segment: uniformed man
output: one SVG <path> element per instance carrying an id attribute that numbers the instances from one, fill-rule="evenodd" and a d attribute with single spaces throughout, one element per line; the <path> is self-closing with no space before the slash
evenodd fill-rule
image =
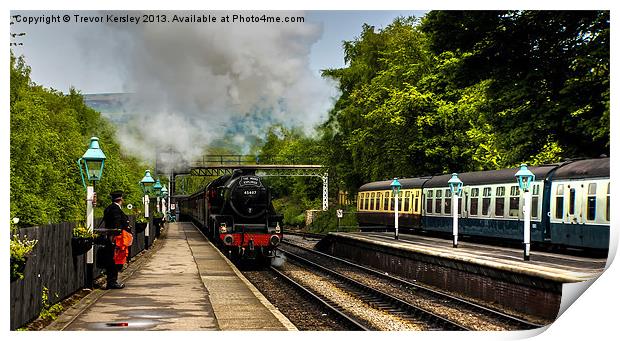
<path id="1" fill-rule="evenodd" d="M 125 285 L 118 282 L 118 274 L 122 269 L 124 263 L 125 263 L 132 240 L 131 229 L 129 225 L 129 220 L 126 214 L 122 211 L 123 197 L 123 192 L 119 191 L 111 192 L 111 198 L 113 202 L 104 211 L 104 220 L 107 231 L 109 231 L 106 246 L 105 258 L 107 282 L 106 289 L 122 289 Z"/>

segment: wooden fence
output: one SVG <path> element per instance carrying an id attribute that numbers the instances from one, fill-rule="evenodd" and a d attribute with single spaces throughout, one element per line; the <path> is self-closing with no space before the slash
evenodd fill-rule
<path id="1" fill-rule="evenodd" d="M 75 222 L 64 223 L 24 228 L 19 230 L 19 236 L 38 240 L 33 252 L 28 259 L 24 271 L 24 278 L 10 282 L 10 308 L 11 312 L 10 329 L 14 330 L 37 318 L 43 308 L 42 296 L 44 287 L 48 288 L 48 304 L 52 305 L 68 297 L 77 291 L 85 287 L 86 279 L 86 254 L 74 255 L 71 247 L 72 231 L 75 226 Z M 145 232 L 135 234 L 134 217 L 129 216 L 134 237 L 129 256 L 130 260 L 145 249 Z M 151 246 L 158 232 L 151 219 L 150 228 L 149 247 Z M 95 244 L 94 249 L 95 264 L 94 273 L 95 278 L 103 274 L 103 269 L 96 267 L 96 257 L 99 246 Z M 99 225 L 100 219 L 95 219 L 95 226 Z"/>

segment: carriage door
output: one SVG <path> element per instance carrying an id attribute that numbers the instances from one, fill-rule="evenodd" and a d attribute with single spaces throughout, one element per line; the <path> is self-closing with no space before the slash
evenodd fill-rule
<path id="1" fill-rule="evenodd" d="M 565 207 L 564 223 L 569 224 L 576 224 L 582 222 L 582 202 L 583 190 L 579 184 L 572 182 L 567 185 L 564 193 Z"/>
<path id="2" fill-rule="evenodd" d="M 469 207 L 470 194 L 471 188 L 467 186 L 468 187 L 464 187 L 462 192 L 463 197 L 458 199 L 460 202 L 464 202 L 464 205 L 459 205 L 461 209 L 462 210 L 458 213 L 461 213 L 461 218 L 468 218 L 469 216 Z"/>

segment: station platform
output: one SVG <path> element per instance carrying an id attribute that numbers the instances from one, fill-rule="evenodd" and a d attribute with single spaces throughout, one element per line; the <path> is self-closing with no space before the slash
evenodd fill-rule
<path id="1" fill-rule="evenodd" d="M 563 284 L 581 282 L 595 278 L 603 272 L 607 258 L 591 258 L 536 251 L 531 252 L 529 261 L 523 260 L 523 249 L 510 248 L 459 241 L 458 248 L 454 248 L 451 240 L 430 237 L 422 235 L 400 234 L 397 241 L 393 232 L 331 232 L 316 245 L 318 249 L 336 256 L 342 257 L 443 290 L 460 294 L 465 297 L 510 309 L 525 314 L 551 320 L 555 319 L 560 307 Z"/>
<path id="2" fill-rule="evenodd" d="M 381 244 L 386 243 L 394 248 L 450 259 L 460 260 L 481 265 L 556 281 L 563 283 L 569 283 L 585 281 L 596 277 L 602 273 L 606 263 L 607 258 L 590 258 L 536 251 L 531 252 L 529 261 L 523 261 L 523 250 L 519 249 L 495 246 L 459 241 L 457 249 L 452 246 L 452 240 L 441 239 L 417 235 L 399 234 L 399 240 L 394 240 L 394 233 L 386 232 L 356 232 L 336 234 L 345 238 L 358 239 Z"/>
<path id="3" fill-rule="evenodd" d="M 118 278 L 126 285 L 123 289 L 109 290 L 95 289 L 75 306 L 64 313 L 45 330 L 99 331 L 110 330 L 180 330 L 184 331 L 203 330 L 209 331 L 228 330 L 249 330 L 256 331 L 297 330 L 294 325 L 273 306 L 232 264 L 192 223 L 170 223 L 161 235 L 159 243 L 155 244 L 149 255 L 129 266 Z"/>

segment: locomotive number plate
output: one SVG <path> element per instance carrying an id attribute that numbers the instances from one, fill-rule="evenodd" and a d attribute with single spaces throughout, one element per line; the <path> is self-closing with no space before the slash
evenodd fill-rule
<path id="1" fill-rule="evenodd" d="M 243 193 L 244 196 L 249 197 L 253 197 L 257 196 L 258 192 L 257 190 L 244 190 Z"/>

